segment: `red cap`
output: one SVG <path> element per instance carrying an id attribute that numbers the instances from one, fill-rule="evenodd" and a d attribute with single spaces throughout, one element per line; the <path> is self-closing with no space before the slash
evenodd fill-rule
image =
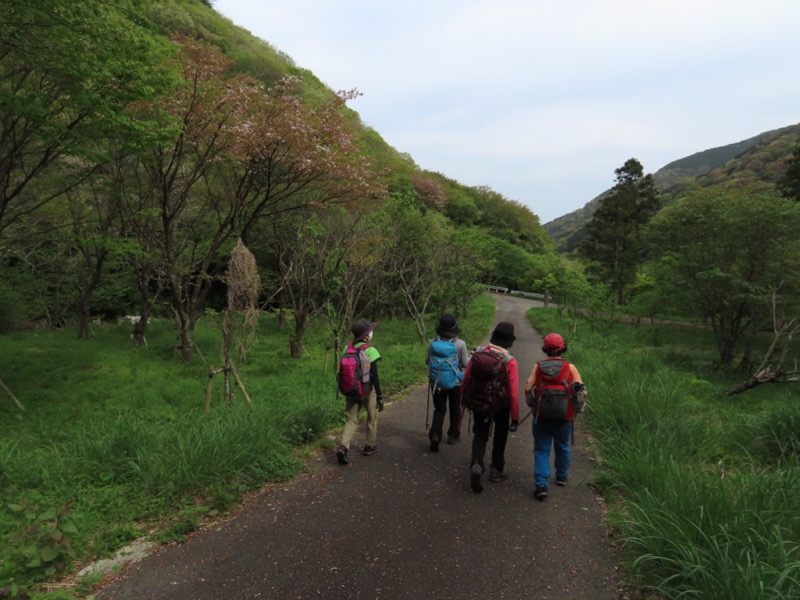
<path id="1" fill-rule="evenodd" d="M 552 353 L 556 353 L 564 350 L 565 346 L 563 338 L 559 334 L 553 333 L 549 333 L 544 339 L 543 346 L 543 350 L 548 354 Z"/>

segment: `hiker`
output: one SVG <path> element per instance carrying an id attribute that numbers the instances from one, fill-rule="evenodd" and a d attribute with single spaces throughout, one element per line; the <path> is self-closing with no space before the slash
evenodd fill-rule
<path id="1" fill-rule="evenodd" d="M 449 407 L 450 412 L 449 427 L 447 433 L 447 444 L 457 444 L 460 440 L 461 382 L 469 357 L 466 343 L 458 337 L 460 329 L 453 314 L 446 313 L 441 316 L 436 329 L 437 336 L 430 342 L 425 361 L 429 368 L 429 390 L 433 398 L 434 411 L 432 423 L 429 432 L 430 452 L 437 452 L 442 438 L 444 421 Z"/>
<path id="2" fill-rule="evenodd" d="M 340 443 L 336 451 L 338 463 L 347 466 L 350 443 L 357 428 L 360 409 L 364 407 L 367 413 L 365 446 L 362 453 L 367 456 L 377 453 L 377 428 L 378 412 L 383 411 L 383 400 L 377 364 L 381 357 L 377 349 L 370 342 L 377 324 L 361 319 L 355 322 L 352 328 L 353 338 L 340 361 L 339 374 L 339 386 L 346 396 L 346 419 Z M 355 371 L 357 377 L 361 379 L 356 388 L 357 392 L 343 390 L 343 380 L 349 378 L 348 387 L 354 382 L 353 367 L 348 368 L 347 356 L 353 354 L 357 356 Z M 370 394 L 374 387 L 375 395 Z"/>
<path id="3" fill-rule="evenodd" d="M 513 323 L 499 322 L 492 333 L 489 345 L 477 347 L 466 367 L 462 384 L 462 403 L 471 410 L 474 419 L 471 463 L 470 467 L 471 489 L 478 494 L 484 489 L 480 479 L 485 470 L 484 455 L 493 424 L 494 428 L 489 480 L 495 482 L 505 479 L 505 448 L 509 431 L 517 431 L 518 421 L 518 363 L 508 351 L 515 339 Z"/>
<path id="4" fill-rule="evenodd" d="M 573 419 L 583 408 L 586 396 L 585 386 L 575 365 L 567 362 L 560 356 L 568 349 L 560 334 L 551 333 L 545 336 L 542 348 L 547 358 L 536 363 L 525 385 L 526 403 L 532 407 L 533 419 L 532 429 L 534 444 L 534 496 L 540 500 L 546 499 L 549 493 L 550 463 L 551 451 L 554 447 L 555 484 L 562 487 L 567 484 L 571 455 L 570 443 L 573 432 Z"/>

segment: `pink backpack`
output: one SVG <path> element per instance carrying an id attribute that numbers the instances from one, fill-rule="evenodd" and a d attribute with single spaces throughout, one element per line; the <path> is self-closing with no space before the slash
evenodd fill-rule
<path id="1" fill-rule="evenodd" d="M 356 349 L 351 341 L 340 359 L 337 377 L 339 391 L 347 397 L 354 398 L 361 398 L 369 395 L 372 388 L 370 377 L 370 360 L 365 351 L 370 345 L 365 343 Z"/>

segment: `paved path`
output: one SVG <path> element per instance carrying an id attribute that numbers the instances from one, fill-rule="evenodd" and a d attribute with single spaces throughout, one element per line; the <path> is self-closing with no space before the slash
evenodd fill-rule
<path id="1" fill-rule="evenodd" d="M 619 599 L 617 557 L 608 545 L 599 501 L 587 483 L 592 470 L 581 431 L 577 428 L 569 486 L 554 487 L 545 503 L 533 499 L 531 419 L 509 438 L 506 468 L 510 475 L 505 482 L 486 483 L 482 494 L 474 494 L 469 487 L 470 434 L 459 446 L 442 445 L 438 453 L 429 453 L 425 426 L 427 392 L 423 386 L 399 402 L 389 403 L 379 419 L 378 453 L 367 458 L 352 450 L 350 465 L 339 467 L 331 450 L 311 462 L 312 474 L 286 484 L 270 486 L 234 518 L 196 535 L 183 545 L 166 547 L 128 568 L 126 574 L 96 595 L 97 600 L 122 599 L 186 600 L 275 598 L 314 599 L 464 599 L 507 598 L 604 600 Z M 523 313 L 534 301 L 497 296 L 496 321 L 505 320 L 515 324 L 517 339 L 512 349 L 520 364 L 520 386 L 541 354 L 541 336 L 530 327 Z M 363 446 L 363 424 L 351 448 Z"/>

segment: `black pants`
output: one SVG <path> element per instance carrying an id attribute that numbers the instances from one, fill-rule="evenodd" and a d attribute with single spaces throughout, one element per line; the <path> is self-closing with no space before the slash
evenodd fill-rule
<path id="1" fill-rule="evenodd" d="M 449 390 L 438 390 L 433 395 L 433 399 L 434 411 L 432 423 L 429 433 L 429 439 L 437 438 L 441 442 L 444 422 L 448 408 L 450 412 L 449 427 L 447 433 L 448 439 L 459 439 L 460 433 L 461 388 L 458 386 Z"/>
<path id="2" fill-rule="evenodd" d="M 485 472 L 484 457 L 492 423 L 494 424 L 491 464 L 497 471 L 503 471 L 505 463 L 504 454 L 509 432 L 510 416 L 510 407 L 495 412 L 493 417 L 485 414 L 473 413 L 474 422 L 473 427 L 472 457 L 471 464 L 478 463 Z"/>

